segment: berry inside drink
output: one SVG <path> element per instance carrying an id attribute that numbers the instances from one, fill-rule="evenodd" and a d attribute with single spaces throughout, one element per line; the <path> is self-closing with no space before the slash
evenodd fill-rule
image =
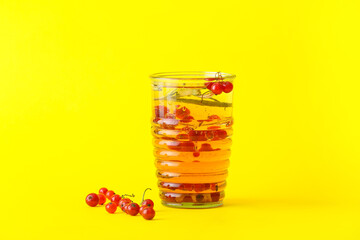
<path id="1" fill-rule="evenodd" d="M 155 161 L 157 171 L 158 185 L 162 202 L 165 206 L 185 208 L 203 208 L 216 207 L 222 205 L 228 172 L 233 121 L 232 114 L 232 103 L 234 75 L 223 73 L 201 72 L 185 72 L 183 73 L 161 73 L 152 75 L 153 100 L 152 127 Z"/>

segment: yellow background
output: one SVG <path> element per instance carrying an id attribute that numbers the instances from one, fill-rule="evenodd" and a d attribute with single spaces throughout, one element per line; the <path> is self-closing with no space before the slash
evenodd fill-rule
<path id="1" fill-rule="evenodd" d="M 359 111 L 359 6 L 357 1 L 314 0 L 294 1 L 187 1 L 20 1 L 0 1 L 0 154 L 1 214 L 0 239 L 133 239 L 154 237 L 161 239 L 359 239 L 360 194 Z M 150 131 L 150 88 L 148 75 L 155 72 L 181 70 L 223 71 L 237 74 L 234 104 L 235 132 L 225 207 L 206 210 L 181 210 L 162 207 L 157 196 Z M 157 220 L 149 221 L 120 214 L 110 215 L 102 208 L 90 208 L 83 202 L 87 193 L 97 191 L 103 185 L 120 193 L 134 193 L 138 202 L 144 188 L 149 187 L 155 189 L 148 196 L 156 200 Z"/>

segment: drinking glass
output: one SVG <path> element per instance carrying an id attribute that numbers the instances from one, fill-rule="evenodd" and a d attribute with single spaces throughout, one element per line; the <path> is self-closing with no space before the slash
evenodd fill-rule
<path id="1" fill-rule="evenodd" d="M 154 151 L 160 197 L 163 205 L 171 207 L 186 208 L 208 208 L 221 206 L 223 202 L 229 163 L 233 120 L 232 114 L 233 106 L 233 82 L 236 75 L 220 72 L 168 72 L 164 73 L 157 73 L 150 76 L 152 85 L 152 128 Z"/>

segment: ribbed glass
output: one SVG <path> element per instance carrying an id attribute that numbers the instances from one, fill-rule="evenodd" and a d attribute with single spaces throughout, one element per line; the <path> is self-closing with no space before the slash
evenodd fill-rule
<path id="1" fill-rule="evenodd" d="M 152 82 L 153 104 L 152 127 L 155 161 L 157 171 L 158 185 L 162 202 L 166 206 L 185 208 L 208 208 L 222 205 L 228 172 L 230 154 L 233 118 L 232 119 L 233 82 L 235 75 L 216 72 L 174 72 L 172 73 L 159 73 L 151 75 Z"/>

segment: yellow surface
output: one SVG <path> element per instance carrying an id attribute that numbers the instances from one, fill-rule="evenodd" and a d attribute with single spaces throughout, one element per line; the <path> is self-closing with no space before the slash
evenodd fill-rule
<path id="1" fill-rule="evenodd" d="M 360 193 L 359 112 L 359 6 L 357 1 L 276 1 L 114 1 L 10 1 L 0 1 L 0 156 L 1 212 L 0 239 L 150 239 L 268 239 L 359 239 Z M 150 130 L 150 89 L 148 75 L 155 71 L 199 70 L 222 71 L 237 74 L 235 101 L 234 145 L 224 207 L 210 210 L 180 210 L 161 207 L 155 190 L 148 194 L 155 200 L 157 213 L 155 221 L 149 221 L 121 214 L 109 215 L 103 208 L 88 208 L 84 201 L 86 194 L 104 186 L 121 193 L 134 193 L 138 202 L 144 187 L 156 188 Z"/>

